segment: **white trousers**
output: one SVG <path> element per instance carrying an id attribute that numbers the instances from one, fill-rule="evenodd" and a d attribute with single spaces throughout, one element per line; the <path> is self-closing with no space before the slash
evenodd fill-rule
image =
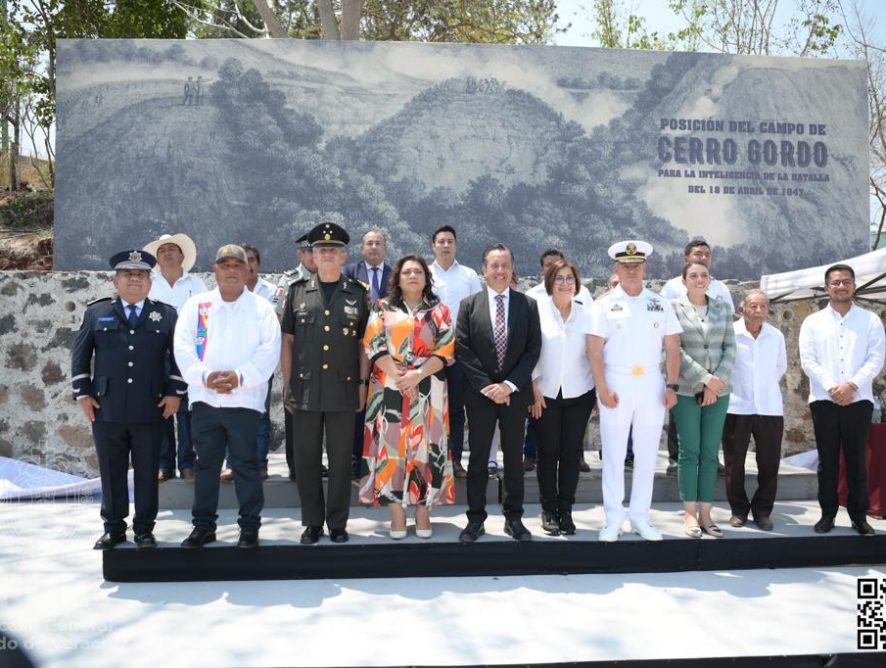
<path id="1" fill-rule="evenodd" d="M 623 503 L 625 492 L 624 466 L 628 437 L 632 429 L 634 459 L 629 516 L 632 521 L 649 521 L 654 475 L 665 412 L 663 401 L 664 379 L 660 373 L 648 373 L 639 377 L 606 371 L 606 380 L 609 388 L 618 395 L 619 400 L 617 408 L 609 409 L 599 402 L 601 440 L 602 444 L 602 488 L 606 523 L 621 526 L 625 518 Z"/>

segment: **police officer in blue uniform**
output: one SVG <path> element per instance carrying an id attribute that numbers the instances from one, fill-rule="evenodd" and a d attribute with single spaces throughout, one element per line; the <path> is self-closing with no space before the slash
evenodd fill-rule
<path id="1" fill-rule="evenodd" d="M 95 300 L 89 304 L 72 351 L 72 383 L 74 396 L 92 426 L 102 485 L 101 512 L 105 533 L 94 545 L 94 549 L 107 550 L 126 540 L 126 517 L 130 514 L 127 476 L 131 456 L 134 473 L 135 511 L 133 523 L 135 544 L 139 549 L 156 547 L 153 530 L 158 508 L 158 483 L 159 455 L 165 419 L 176 413 L 187 387 L 179 374 L 173 354 L 173 338 L 177 315 L 173 307 L 147 298 L 151 286 L 150 272 L 157 260 L 148 252 L 132 249 L 115 254 L 110 260 L 117 297 Z"/>
<path id="2" fill-rule="evenodd" d="M 342 268 L 347 258 L 348 233 L 335 223 L 325 222 L 315 227 L 308 235 L 318 272 L 294 282 L 289 288 L 282 323 L 283 340 L 281 359 L 284 383 L 284 405 L 292 416 L 293 430 L 298 436 L 294 449 L 297 480 L 302 512 L 302 524 L 306 527 L 300 539 L 302 544 L 315 544 L 323 534 L 323 524 L 328 525 L 332 542 L 341 543 L 348 541 L 346 526 L 349 513 L 354 416 L 365 404 L 369 365 L 362 343 L 369 307 L 366 286 L 343 275 Z M 329 468 L 328 498 L 324 499 L 321 481 L 322 446 L 325 433 Z"/>

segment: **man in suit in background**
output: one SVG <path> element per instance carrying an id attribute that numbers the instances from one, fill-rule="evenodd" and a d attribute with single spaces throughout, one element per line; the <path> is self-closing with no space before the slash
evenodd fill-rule
<path id="1" fill-rule="evenodd" d="M 383 231 L 373 229 L 363 234 L 361 249 L 362 261 L 346 264 L 342 271 L 344 276 L 358 281 L 368 286 L 370 305 L 378 300 L 386 297 L 391 267 L 386 261 L 386 237 Z M 357 413 L 355 419 L 354 440 L 352 460 L 352 472 L 355 479 L 362 477 L 363 471 L 361 471 L 365 420 L 365 409 Z"/>
<path id="2" fill-rule="evenodd" d="M 176 413 L 186 389 L 172 353 L 176 311 L 173 307 L 147 298 L 151 287 L 150 271 L 157 261 L 150 253 L 133 249 L 116 254 L 109 261 L 115 272 L 113 282 L 118 296 L 92 302 L 87 309 L 72 351 L 72 382 L 74 396 L 92 427 L 102 486 L 101 514 L 105 533 L 94 545 L 94 549 L 109 550 L 126 539 L 126 518 L 129 514 L 128 471 L 131 457 L 134 474 L 135 513 L 133 523 L 136 547 L 156 548 L 153 530 L 158 508 L 158 473 L 165 420 Z"/>
<path id="3" fill-rule="evenodd" d="M 468 523 L 458 539 L 464 543 L 475 542 L 484 532 L 488 458 L 496 423 L 500 429 L 504 469 L 505 497 L 502 505 L 505 518 L 504 532 L 518 541 L 528 541 L 532 537 L 521 521 L 523 510 L 523 489 L 522 449 L 528 405 L 533 401 L 531 374 L 539 358 L 541 347 L 541 332 L 536 302 L 523 294 L 509 289 L 514 269 L 513 253 L 503 244 L 494 244 L 484 252 L 483 267 L 487 285 L 485 289 L 463 300 L 459 309 L 457 324 L 457 359 L 466 375 L 465 402 L 469 422 L 470 455 L 467 475 Z"/>

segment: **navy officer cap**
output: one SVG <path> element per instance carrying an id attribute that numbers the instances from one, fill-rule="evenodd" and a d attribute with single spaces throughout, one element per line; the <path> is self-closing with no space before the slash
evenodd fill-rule
<path id="1" fill-rule="evenodd" d="M 311 244 L 308 240 L 308 233 L 305 233 L 295 241 L 301 250 L 311 250 Z"/>
<path id="2" fill-rule="evenodd" d="M 117 270 L 136 270 L 151 271 L 156 264 L 156 259 L 152 254 L 140 249 L 129 249 L 115 254 L 110 258 L 109 262 L 112 269 Z"/>
<path id="3" fill-rule="evenodd" d="M 350 239 L 349 235 L 345 229 L 335 223 L 330 221 L 326 221 L 316 226 L 309 232 L 307 236 L 312 248 L 327 246 L 343 247 L 349 243 Z"/>

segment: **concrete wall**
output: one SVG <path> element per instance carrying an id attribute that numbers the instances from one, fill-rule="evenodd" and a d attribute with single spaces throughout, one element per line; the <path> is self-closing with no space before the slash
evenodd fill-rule
<path id="1" fill-rule="evenodd" d="M 90 428 L 70 392 L 70 349 L 82 319 L 87 301 L 113 293 L 109 273 L 104 272 L 0 272 L 0 454 L 78 475 L 97 476 L 97 468 Z M 808 382 L 798 366 L 797 340 L 802 319 L 825 303 L 804 301 L 773 307 L 770 322 L 784 332 L 788 347 L 789 367 L 783 386 L 786 408 L 785 455 L 814 447 L 811 422 L 806 402 Z M 282 439 L 281 384 L 278 372 L 271 401 L 275 443 Z M 736 304 L 754 284 L 743 283 L 730 285 Z M 875 392 L 882 398 L 886 392 L 882 375 L 875 385 Z M 589 283 L 592 292 L 602 291 L 602 280 Z M 882 317 L 886 305 L 875 305 Z M 208 285 L 213 284 L 211 275 L 204 275 Z M 661 284 L 654 281 L 651 287 L 657 290 Z M 276 282 L 276 276 L 267 276 L 268 280 Z M 524 287 L 535 281 L 528 278 Z"/>

